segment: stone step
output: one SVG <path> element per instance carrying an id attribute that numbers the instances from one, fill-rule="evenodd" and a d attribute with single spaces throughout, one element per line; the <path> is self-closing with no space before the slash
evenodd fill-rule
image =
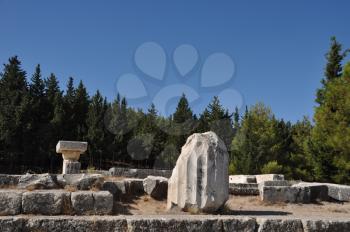
<path id="1" fill-rule="evenodd" d="M 160 215 L 148 216 L 142 215 L 136 216 L 29 216 L 0 217 L 0 224 L 1 232 L 28 232 L 32 231 L 49 232 L 74 232 L 78 231 L 91 232 L 99 231 L 108 232 L 130 232 L 143 231 L 164 232 L 193 231 L 210 232 L 215 231 L 219 232 L 238 231 L 257 231 L 261 232 L 280 231 L 316 232 L 321 231 L 327 231 L 346 232 L 350 231 L 350 219 L 337 220 L 321 219 L 275 218 L 263 217 L 253 218 L 233 216 L 201 215 Z"/>
<path id="2" fill-rule="evenodd" d="M 33 191 L 13 190 L 0 190 L 0 215 L 6 216 L 7 215 L 29 214 L 50 215 L 107 215 L 112 213 L 113 207 L 113 195 L 107 191 L 81 191 L 71 192 L 60 190 L 37 190 Z"/>
<path id="3" fill-rule="evenodd" d="M 258 184 L 256 183 L 230 183 L 229 186 L 229 190 L 230 194 L 235 195 L 240 195 L 244 196 L 251 195 L 259 195 L 259 191 Z"/>

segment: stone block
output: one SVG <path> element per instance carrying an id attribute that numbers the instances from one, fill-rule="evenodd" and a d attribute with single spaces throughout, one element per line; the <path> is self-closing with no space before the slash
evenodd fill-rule
<path id="1" fill-rule="evenodd" d="M 99 191 L 97 192 L 93 192 L 94 206 L 94 214 L 101 215 L 107 215 L 112 213 L 113 207 L 113 196 L 110 192 L 106 191 Z"/>
<path id="2" fill-rule="evenodd" d="M 22 209 L 24 214 L 30 214 L 53 215 L 57 215 L 62 214 L 67 207 L 65 204 L 69 203 L 70 193 L 58 190 L 52 190 L 48 191 L 38 190 L 39 191 L 24 192 L 22 198 Z"/>
<path id="3" fill-rule="evenodd" d="M 103 232 L 127 232 L 127 223 L 125 219 L 119 218 L 118 219 L 97 217 L 74 217 L 58 216 L 53 217 L 31 217 L 26 219 L 23 224 L 23 230 L 19 230 L 22 232 L 94 232 L 98 231 Z"/>
<path id="4" fill-rule="evenodd" d="M 149 176 L 143 180 L 143 183 L 144 191 L 153 198 L 159 200 L 165 199 L 167 197 L 168 183 L 168 179 L 163 177 Z"/>
<path id="5" fill-rule="evenodd" d="M 16 215 L 21 213 L 22 197 L 22 192 L 17 190 L 0 190 L 0 216 L 12 215 Z"/>
<path id="6" fill-rule="evenodd" d="M 257 231 L 258 226 L 256 220 L 252 218 L 241 218 L 239 219 L 234 218 L 230 219 L 221 219 L 223 227 L 222 231 L 224 232 L 241 231 L 239 232 Z"/>
<path id="7" fill-rule="evenodd" d="M 280 231 L 287 232 L 304 232 L 303 225 L 302 221 L 299 219 L 258 219 L 258 224 L 260 224 L 259 230 L 257 231 L 262 232 L 282 232 Z"/>
<path id="8" fill-rule="evenodd" d="M 188 138 L 186 143 L 183 147 L 180 155 L 177 161 L 171 177 L 168 182 L 168 187 L 167 208 L 170 209 L 175 206 L 186 211 L 199 212 L 213 212 L 222 207 L 229 197 L 228 153 L 224 143 L 215 133 L 210 131 L 205 133 L 195 133 Z"/>
<path id="9" fill-rule="evenodd" d="M 80 191 L 76 192 L 72 192 L 71 197 L 71 201 L 73 209 L 75 214 L 82 215 L 90 215 L 94 214 L 94 202 L 93 193 L 90 191 Z"/>
<path id="10" fill-rule="evenodd" d="M 328 188 L 328 193 L 329 197 L 338 201 L 350 202 L 350 186 L 346 185 L 331 184 L 327 184 Z"/>
<path id="11" fill-rule="evenodd" d="M 3 232 L 23 232 L 23 227 L 24 219 L 20 218 L 13 217 L 9 217 L 3 218 L 3 216 L 0 220 L 0 231 Z"/>
<path id="12" fill-rule="evenodd" d="M 254 183 L 230 183 L 229 186 L 229 190 L 230 194 L 237 195 L 259 195 L 259 191 L 258 184 Z"/>
<path id="13" fill-rule="evenodd" d="M 81 163 L 77 161 L 65 160 L 64 159 L 63 164 L 62 173 L 65 174 L 79 174 L 81 169 Z"/>
<path id="14" fill-rule="evenodd" d="M 256 183 L 256 177 L 253 175 L 230 175 L 229 178 L 229 183 L 245 184 L 248 183 Z"/>
<path id="15" fill-rule="evenodd" d="M 39 189 L 55 189 L 59 188 L 57 181 L 56 175 L 45 173 L 47 174 L 30 174 L 22 175 L 19 179 L 18 184 L 18 188 L 23 189 L 28 189 L 32 190 Z"/>
<path id="16" fill-rule="evenodd" d="M 279 181 L 284 180 L 284 175 L 280 174 L 264 174 L 260 175 L 255 175 L 256 179 L 256 181 L 258 184 L 265 181 Z"/>
<path id="17" fill-rule="evenodd" d="M 305 231 L 310 232 L 349 232 L 350 230 L 350 221 L 346 221 L 328 220 L 303 220 L 304 228 Z"/>
<path id="18" fill-rule="evenodd" d="M 113 196 L 115 200 L 121 199 L 120 198 L 120 197 L 126 194 L 125 184 L 123 180 L 119 180 L 121 181 L 105 181 L 102 186 L 102 190 L 107 191 L 109 191 Z"/>
<path id="19" fill-rule="evenodd" d="M 63 188 L 68 185 L 74 187 L 78 190 L 83 190 L 100 189 L 102 186 L 104 180 L 103 175 L 99 174 L 63 174 L 57 176 L 57 180 L 58 182 Z"/>
<path id="20" fill-rule="evenodd" d="M 10 186 L 16 186 L 18 183 L 21 176 L 19 175 L 14 175 L 0 174 L 0 188 L 6 188 Z"/>
<path id="21" fill-rule="evenodd" d="M 56 152 L 59 153 L 64 153 L 68 151 L 69 152 L 80 152 L 80 154 L 85 152 L 87 149 L 88 144 L 87 142 L 73 141 L 59 141 L 57 145 L 56 146 Z"/>
<path id="22" fill-rule="evenodd" d="M 310 203 L 310 198 L 311 192 L 309 187 L 301 187 L 281 186 L 265 186 L 260 189 L 261 190 L 260 195 L 262 201 L 270 203 L 278 203 L 282 202 L 289 203 Z"/>
<path id="23" fill-rule="evenodd" d="M 127 194 L 134 195 L 142 195 L 144 194 L 143 179 L 129 178 L 125 179 L 124 178 L 125 189 Z"/>
<path id="24" fill-rule="evenodd" d="M 328 192 L 328 188 L 327 184 L 319 183 L 315 183 L 301 182 L 297 184 L 292 185 L 294 186 L 292 187 L 308 187 L 310 190 L 310 201 L 312 201 L 313 202 L 318 200 L 323 201 L 328 201 L 329 199 Z"/>

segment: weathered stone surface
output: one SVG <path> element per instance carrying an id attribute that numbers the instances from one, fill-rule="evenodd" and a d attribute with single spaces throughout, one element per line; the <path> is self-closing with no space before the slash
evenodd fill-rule
<path id="1" fill-rule="evenodd" d="M 232 218 L 234 219 L 222 219 L 223 229 L 222 231 L 225 232 L 229 232 L 233 231 L 238 232 L 250 232 L 257 231 L 258 226 L 256 220 L 252 218 L 244 218 L 238 219 Z"/>
<path id="2" fill-rule="evenodd" d="M 57 179 L 55 175 L 50 174 L 46 173 L 48 174 L 30 174 L 22 175 L 19 179 L 18 184 L 18 188 L 24 189 L 28 189 L 32 190 L 37 189 L 55 189 L 60 187 L 57 184 Z"/>
<path id="3" fill-rule="evenodd" d="M 197 133 L 192 135 L 188 138 L 186 143 L 183 147 L 171 177 L 168 182 L 168 209 L 176 206 L 182 209 L 192 211 L 202 211 L 209 212 L 218 210 L 225 203 L 229 195 L 228 154 L 224 144 L 214 132 L 207 132 L 202 134 Z"/>
<path id="4" fill-rule="evenodd" d="M 166 178 L 170 178 L 171 174 L 172 174 L 172 170 L 168 170 L 150 169 L 138 169 L 122 168 L 114 167 L 109 169 L 109 174 L 112 176 L 119 176 L 131 178 L 145 178 L 148 176 L 161 176 Z"/>
<path id="5" fill-rule="evenodd" d="M 47 217 L 43 218 L 30 218 L 26 219 L 23 225 L 23 232 L 70 232 L 127 232 L 127 223 L 125 219 L 118 218 L 117 220 L 109 218 L 108 219 L 102 218 L 98 218 L 92 217 L 84 218 L 58 217 Z"/>
<path id="6" fill-rule="evenodd" d="M 230 183 L 229 186 L 229 190 L 230 194 L 237 195 L 259 195 L 259 191 L 258 184 L 254 183 Z"/>
<path id="7" fill-rule="evenodd" d="M 73 192 L 71 195 L 71 199 L 72 205 L 74 212 L 75 213 L 79 215 L 103 215 L 110 214 L 112 213 L 113 205 L 113 195 L 107 191 L 100 191 L 96 192 L 86 191 L 80 191 L 78 192 Z"/>
<path id="8" fill-rule="evenodd" d="M 18 175 L 12 175 L 0 174 L 0 188 L 6 188 L 10 186 L 14 186 L 18 184 L 19 178 L 22 176 Z"/>
<path id="9" fill-rule="evenodd" d="M 92 192 L 88 191 L 78 191 L 80 192 L 75 192 L 71 193 L 71 201 L 74 212 L 75 213 L 79 215 L 87 215 L 94 214 L 94 200 Z"/>
<path id="10" fill-rule="evenodd" d="M 102 190 L 107 191 L 109 191 L 113 196 L 115 200 L 120 199 L 120 197 L 126 194 L 125 184 L 123 180 L 118 180 L 120 181 L 105 181 L 102 186 Z"/>
<path id="11" fill-rule="evenodd" d="M 73 152 L 77 152 L 84 153 L 87 149 L 88 144 L 87 142 L 73 141 L 59 141 L 57 145 L 56 146 L 56 152 L 58 153 Z"/>
<path id="12" fill-rule="evenodd" d="M 0 190 L 0 216 L 13 215 L 15 215 L 20 214 L 21 210 L 22 200 L 22 193 L 21 191 L 9 190 Z"/>
<path id="13" fill-rule="evenodd" d="M 24 221 L 24 219 L 20 218 L 11 217 L 8 217 L 4 218 L 0 218 L 0 226 L 1 232 L 22 232 L 23 225 Z"/>
<path id="14" fill-rule="evenodd" d="M 129 178 L 127 179 L 124 180 L 124 181 L 126 193 L 132 195 L 140 195 L 144 194 L 143 181 L 143 179 Z"/>
<path id="15" fill-rule="evenodd" d="M 63 169 L 62 173 L 65 174 L 79 174 L 81 169 L 81 163 L 77 161 L 65 160 L 63 160 L 63 166 L 62 171 Z"/>
<path id="16" fill-rule="evenodd" d="M 310 198 L 311 192 L 309 187 L 300 187 L 278 186 L 265 186 L 261 188 L 260 189 L 260 197 L 262 201 L 272 203 L 277 203 L 281 202 L 290 203 L 308 203 L 310 202 Z"/>
<path id="17" fill-rule="evenodd" d="M 331 184 L 327 184 L 328 188 L 328 193 L 329 197 L 339 201 L 346 201 L 346 202 L 350 201 L 350 186 L 345 185 Z"/>
<path id="18" fill-rule="evenodd" d="M 106 191 L 100 191 L 98 192 L 93 192 L 94 206 L 94 214 L 101 215 L 107 215 L 112 213 L 113 207 L 113 196 L 110 192 Z"/>
<path id="19" fill-rule="evenodd" d="M 229 178 L 229 183 L 245 184 L 250 183 L 256 183 L 256 177 L 253 175 L 230 175 Z"/>
<path id="20" fill-rule="evenodd" d="M 259 186 L 291 186 L 290 182 L 285 180 L 275 180 L 273 181 L 264 181 L 259 183 Z"/>
<path id="21" fill-rule="evenodd" d="M 349 232 L 350 230 L 350 221 L 339 221 L 319 220 L 304 220 L 303 222 L 304 226 L 304 230 L 308 232 Z"/>
<path id="22" fill-rule="evenodd" d="M 302 183 L 294 184 L 293 187 L 308 187 L 310 190 L 310 201 L 316 201 L 318 200 L 325 201 L 329 200 L 328 192 L 328 188 L 327 184 L 320 183 L 316 183 L 300 182 Z"/>
<path id="23" fill-rule="evenodd" d="M 28 214 L 56 215 L 62 214 L 67 208 L 66 204 L 70 201 L 66 200 L 70 198 L 70 193 L 58 190 L 42 191 L 38 190 L 40 191 L 24 192 L 22 198 L 22 207 L 23 213 Z"/>
<path id="24" fill-rule="evenodd" d="M 58 182 L 63 188 L 68 185 L 76 188 L 79 190 L 88 190 L 96 188 L 96 189 L 100 189 L 102 186 L 104 180 L 103 179 L 103 175 L 97 174 L 63 174 L 57 176 L 57 180 Z"/>
<path id="25" fill-rule="evenodd" d="M 144 191 L 153 198 L 156 199 L 160 199 L 158 200 L 164 199 L 167 197 L 168 183 L 168 179 L 163 177 L 149 176 L 143 180 L 143 183 Z"/>
<path id="26" fill-rule="evenodd" d="M 302 232 L 304 231 L 302 221 L 298 219 L 262 219 L 257 221 L 260 225 L 258 232 L 282 232 L 280 231 L 287 232 Z"/>
<path id="27" fill-rule="evenodd" d="M 265 181 L 279 181 L 284 180 L 284 175 L 280 174 L 264 174 L 260 175 L 255 175 L 256 179 L 256 181 L 258 184 Z"/>
<path id="28" fill-rule="evenodd" d="M 170 232 L 175 231 L 173 232 L 182 231 L 198 231 L 205 232 L 222 231 L 222 224 L 220 220 L 214 219 L 207 219 L 203 220 L 197 219 L 191 219 L 173 220 L 158 218 L 146 218 L 142 219 L 127 219 L 128 229 L 129 232 L 147 231 L 152 232 L 157 232 L 164 231 Z"/>

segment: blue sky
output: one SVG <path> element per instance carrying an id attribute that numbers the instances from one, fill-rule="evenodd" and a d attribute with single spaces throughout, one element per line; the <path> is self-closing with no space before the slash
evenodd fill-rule
<path id="1" fill-rule="evenodd" d="M 65 87 L 68 77 L 72 76 L 77 80 L 82 79 L 91 95 L 98 89 L 111 101 L 115 96 L 119 78 L 127 73 L 135 74 L 145 85 L 146 92 L 150 94 L 152 98 L 129 102 L 136 107 L 147 107 L 157 93 L 166 86 L 179 83 L 191 87 L 199 93 L 200 100 L 192 105 L 198 114 L 213 96 L 228 89 L 235 90 L 242 99 L 233 99 L 229 93 L 222 101 L 229 108 L 236 104 L 241 106 L 253 104 L 260 101 L 270 106 L 277 117 L 295 121 L 307 115 L 312 118 L 315 92 L 323 75 L 325 60 L 324 55 L 328 49 L 330 36 L 335 35 L 346 48 L 350 47 L 349 13 L 350 1 L 279 1 L 275 0 L 259 1 L 132 1 L 45 1 L 41 0 L 31 1 L 0 0 L 0 62 L 5 63 L 10 56 L 18 55 L 30 78 L 36 64 L 40 63 L 45 77 L 52 72 L 59 78 L 61 86 Z M 232 80 L 216 88 L 202 89 L 198 87 L 202 67 L 207 58 L 214 53 L 224 53 L 233 59 L 235 70 Z M 153 80 L 142 72 L 135 62 L 135 52 L 140 45 L 153 41 L 164 49 L 166 57 L 165 79 L 161 81 Z M 183 44 L 190 44 L 197 49 L 199 61 L 191 72 L 185 77 L 181 77 L 174 66 L 172 57 L 176 48 Z M 125 91 L 138 92 L 137 86 L 131 83 Z M 169 101 L 170 109 L 174 101 Z"/>

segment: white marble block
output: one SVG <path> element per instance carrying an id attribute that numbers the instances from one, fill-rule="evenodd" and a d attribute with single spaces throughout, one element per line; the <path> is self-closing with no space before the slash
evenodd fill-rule
<path id="1" fill-rule="evenodd" d="M 228 156 L 227 150 L 224 144 L 214 132 L 207 132 L 201 134 L 197 133 L 190 136 L 187 140 L 186 144 L 182 147 L 182 151 L 177 161 L 171 177 L 168 182 L 168 210 L 176 206 L 183 210 L 193 212 L 214 212 L 224 205 L 229 196 Z"/>
<path id="2" fill-rule="evenodd" d="M 80 155 L 84 153 L 87 149 L 88 144 L 87 142 L 69 141 L 59 141 L 56 147 L 56 151 L 57 153 L 61 153 L 63 158 L 63 169 L 62 173 L 65 174 L 75 174 L 80 173 L 81 164 L 78 161 L 80 157 Z"/>

